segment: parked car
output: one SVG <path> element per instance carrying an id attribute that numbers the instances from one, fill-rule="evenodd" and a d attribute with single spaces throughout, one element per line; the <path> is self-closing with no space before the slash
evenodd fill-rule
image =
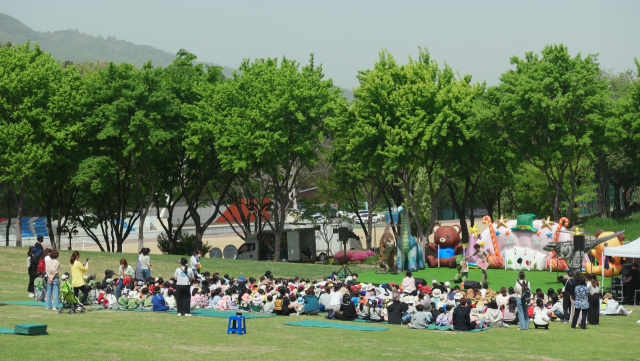
<path id="1" fill-rule="evenodd" d="M 367 210 L 359 210 L 358 213 L 363 222 L 366 223 L 369 215 L 369 211 Z M 381 216 L 376 213 L 372 213 L 372 223 L 377 223 L 381 221 L 382 220 Z M 355 224 L 358 222 L 358 217 L 354 214 L 352 218 Z"/>

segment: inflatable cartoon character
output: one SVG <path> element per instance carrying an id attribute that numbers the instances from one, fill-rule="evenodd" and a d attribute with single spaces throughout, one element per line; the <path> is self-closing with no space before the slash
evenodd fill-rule
<path id="1" fill-rule="evenodd" d="M 592 264 L 591 262 L 585 263 L 585 269 L 587 273 L 593 273 L 597 275 L 601 275 L 603 265 L 601 264 L 602 256 L 606 244 L 607 248 L 620 246 L 624 244 L 625 234 L 621 234 L 616 237 L 607 241 L 607 242 L 599 244 L 591 250 L 591 255 L 594 257 L 596 265 Z M 609 257 L 611 256 L 605 258 L 604 267 L 604 275 L 607 277 L 616 276 L 620 274 L 622 269 L 621 257 Z M 600 230 L 595 233 L 596 239 L 614 234 L 614 232 L 607 232 Z"/>
<path id="2" fill-rule="evenodd" d="M 416 238 L 412 236 L 406 212 L 402 206 L 398 207 L 398 215 L 400 219 L 400 233 L 397 245 L 397 250 L 396 271 L 403 271 L 408 270 L 413 271 L 425 268 L 422 252 Z"/>
<path id="3" fill-rule="evenodd" d="M 438 246 L 440 247 L 439 252 L 440 266 L 452 268 L 456 268 L 457 266 L 455 256 L 459 254 L 462 254 L 463 248 L 460 242 L 460 235 L 461 229 L 459 225 L 445 226 L 436 225 L 434 228 L 434 243 L 431 243 L 427 246 L 434 252 L 438 253 Z M 438 258 L 431 255 L 427 257 L 427 262 L 430 267 L 438 267 Z"/>

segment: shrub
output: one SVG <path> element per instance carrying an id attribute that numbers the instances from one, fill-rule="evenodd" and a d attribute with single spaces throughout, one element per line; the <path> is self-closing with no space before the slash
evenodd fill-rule
<path id="1" fill-rule="evenodd" d="M 194 245 L 196 237 L 195 235 L 183 233 L 182 232 L 178 235 L 175 247 L 175 252 L 172 254 L 181 255 L 185 255 L 189 256 L 193 253 Z M 169 241 L 165 233 L 163 231 L 158 237 L 158 247 L 162 253 L 166 254 L 170 254 L 170 246 Z M 201 249 L 203 256 L 210 252 L 213 247 L 208 244 L 207 242 L 203 241 L 202 244 Z"/>
<path id="2" fill-rule="evenodd" d="M 353 264 L 360 264 L 364 262 L 366 258 L 371 257 L 375 255 L 375 253 L 371 251 L 357 251 L 353 250 L 351 251 L 347 251 L 346 256 L 346 261 L 350 263 L 355 262 Z M 344 263 L 345 257 L 344 251 L 340 251 L 335 253 L 334 258 L 335 258 L 335 262 L 340 263 Z"/>

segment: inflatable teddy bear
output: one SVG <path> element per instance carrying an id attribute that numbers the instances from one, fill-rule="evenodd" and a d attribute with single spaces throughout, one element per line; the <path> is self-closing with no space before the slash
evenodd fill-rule
<path id="1" fill-rule="evenodd" d="M 434 242 L 427 245 L 433 252 L 438 253 L 438 246 L 440 247 L 439 251 L 440 265 L 442 267 L 457 268 L 455 256 L 462 253 L 463 248 L 460 242 L 460 235 L 461 229 L 459 225 L 447 226 L 434 225 Z M 427 264 L 433 268 L 438 267 L 438 258 L 430 254 L 427 258 Z"/>
<path id="2" fill-rule="evenodd" d="M 593 273 L 597 275 L 602 275 L 602 263 L 601 265 L 602 254 L 606 245 L 607 248 L 620 246 L 624 244 L 625 235 L 621 233 L 618 237 L 611 239 L 604 243 L 599 244 L 591 250 L 591 254 L 599 265 L 595 265 L 590 262 L 585 263 L 585 271 L 588 273 Z M 604 267 L 604 276 L 607 277 L 616 276 L 620 274 L 622 269 L 621 257 L 606 257 Z M 600 230 L 595 233 L 596 239 L 600 238 L 602 236 L 607 236 L 615 233 L 613 232 L 607 232 Z"/>

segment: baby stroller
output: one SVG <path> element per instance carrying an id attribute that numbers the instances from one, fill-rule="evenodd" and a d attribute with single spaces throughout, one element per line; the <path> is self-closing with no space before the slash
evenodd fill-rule
<path id="1" fill-rule="evenodd" d="M 72 284 L 68 280 L 64 280 L 60 288 L 60 299 L 62 303 L 62 307 L 59 308 L 59 313 L 63 313 L 65 309 L 69 309 L 68 313 L 73 314 L 79 312 L 84 314 L 86 311 L 81 304 L 79 299 L 74 295 L 74 290 Z"/>

